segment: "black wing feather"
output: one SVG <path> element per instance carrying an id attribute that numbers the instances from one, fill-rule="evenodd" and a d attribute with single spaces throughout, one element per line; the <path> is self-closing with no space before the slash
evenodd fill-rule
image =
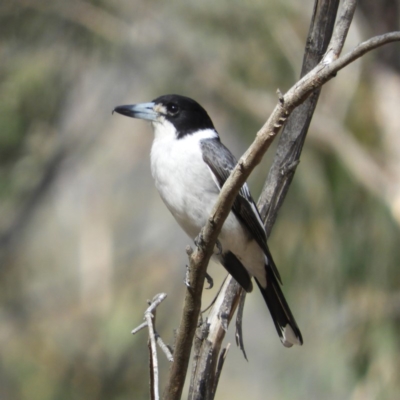
<path id="1" fill-rule="evenodd" d="M 262 249 L 268 260 L 268 265 L 274 273 L 279 282 L 281 282 L 281 278 L 272 257 L 266 242 L 266 233 L 260 217 L 258 211 L 257 207 L 251 195 L 246 182 L 240 190 L 236 198 L 232 209 L 234 213 L 245 226 L 251 235 Z M 219 138 L 201 140 L 200 143 L 203 155 L 203 159 L 206 163 L 217 181 L 217 184 L 221 189 L 224 184 L 237 163 L 236 159 L 228 149 L 220 142 Z"/>

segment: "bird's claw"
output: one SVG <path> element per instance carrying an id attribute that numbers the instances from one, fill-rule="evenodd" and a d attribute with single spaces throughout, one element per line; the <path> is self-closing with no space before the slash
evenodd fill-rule
<path id="1" fill-rule="evenodd" d="M 183 281 L 185 285 L 188 289 L 192 289 L 192 287 L 189 278 L 189 267 L 190 266 L 186 265 L 186 273 L 184 281 Z M 206 272 L 205 278 L 208 284 L 208 287 L 204 288 L 208 290 L 212 288 L 214 284 L 213 282 L 213 278 Z"/>
<path id="2" fill-rule="evenodd" d="M 199 233 L 194 239 L 194 242 L 197 248 L 202 247 L 204 242 L 203 233 L 203 228 Z M 215 246 L 216 247 L 218 251 L 214 253 L 217 255 L 221 255 L 223 251 L 222 245 L 221 244 L 219 240 L 217 239 Z"/>
<path id="3" fill-rule="evenodd" d="M 208 290 L 212 288 L 214 284 L 213 282 L 213 278 L 206 272 L 205 279 L 206 279 L 209 286 L 204 289 L 207 289 Z"/>

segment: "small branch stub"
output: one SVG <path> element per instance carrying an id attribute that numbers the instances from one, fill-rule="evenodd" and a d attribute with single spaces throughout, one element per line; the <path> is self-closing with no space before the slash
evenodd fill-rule
<path id="1" fill-rule="evenodd" d="M 278 88 L 276 92 L 278 96 L 278 99 L 282 106 L 284 103 L 284 97 L 280 89 Z"/>

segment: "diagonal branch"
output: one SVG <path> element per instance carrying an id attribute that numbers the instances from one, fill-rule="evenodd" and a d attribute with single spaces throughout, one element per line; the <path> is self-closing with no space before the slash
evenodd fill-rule
<path id="1" fill-rule="evenodd" d="M 281 134 L 275 156 L 257 205 L 266 228 L 268 238 L 287 193 L 297 167 L 312 117 L 316 107 L 321 89 L 317 89 L 305 102 L 295 109 L 288 119 Z M 332 0 L 321 1 L 317 0 L 315 3 L 305 51 L 300 78 L 310 72 L 321 60 L 328 47 L 333 40 L 331 38 L 338 8 L 339 0 Z"/>
<path id="2" fill-rule="evenodd" d="M 252 171 L 259 163 L 275 137 L 294 108 L 301 104 L 314 90 L 319 88 L 335 76 L 341 69 L 370 51 L 385 44 L 400 40 L 400 32 L 393 32 L 374 37 L 360 44 L 348 53 L 329 63 L 326 60 L 320 63 L 293 86 L 279 101 L 268 120 L 257 134 L 253 143 L 241 158 L 223 187 L 203 233 L 204 243 L 203 247 L 198 249 L 191 257 L 199 261 L 210 256 L 217 237 L 225 219 L 229 213 L 237 193 Z"/>

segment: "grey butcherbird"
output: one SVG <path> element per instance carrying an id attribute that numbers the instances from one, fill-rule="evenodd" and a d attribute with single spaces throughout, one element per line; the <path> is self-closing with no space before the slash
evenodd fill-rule
<path id="1" fill-rule="evenodd" d="M 151 121 L 154 132 L 154 139 L 151 151 L 151 168 L 156 186 L 162 199 L 183 230 L 194 240 L 197 236 L 208 218 L 224 183 L 237 163 L 236 159 L 222 143 L 207 112 L 195 100 L 179 95 L 164 95 L 148 103 L 118 106 L 114 111 L 123 115 Z M 248 293 L 252 290 L 251 276 L 255 278 L 268 307 L 280 338 L 284 346 L 289 347 L 295 344 L 302 345 L 303 341 L 301 333 L 280 288 L 281 279 L 266 242 L 266 234 L 259 213 L 246 183 L 240 191 L 219 235 L 221 250 L 215 257 Z"/>

